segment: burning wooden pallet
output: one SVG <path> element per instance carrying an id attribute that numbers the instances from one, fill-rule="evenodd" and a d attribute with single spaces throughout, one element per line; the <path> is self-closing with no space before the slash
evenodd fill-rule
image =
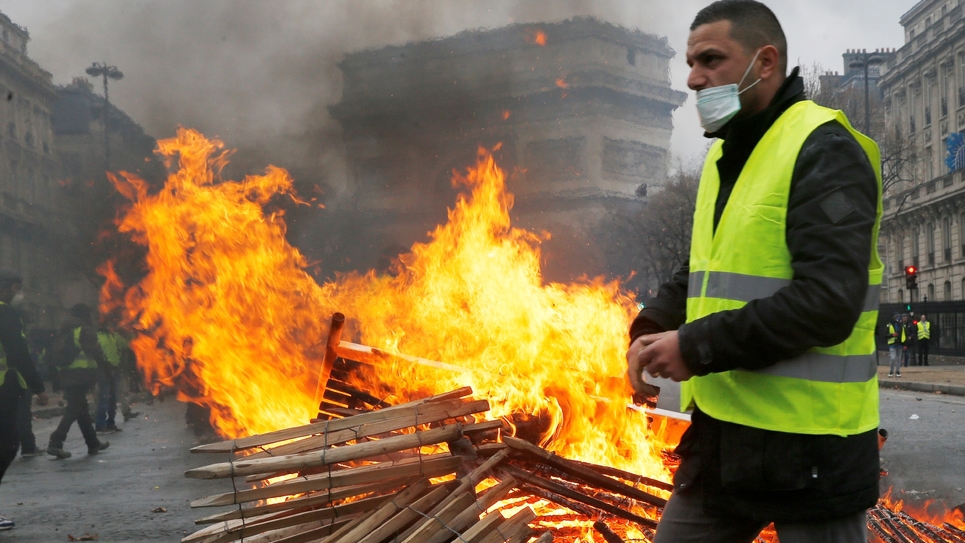
<path id="1" fill-rule="evenodd" d="M 671 485 L 609 468 L 567 460 L 523 440 L 501 435 L 502 421 L 476 421 L 473 417 L 489 411 L 488 401 L 468 399 L 472 391 L 466 388 L 422 400 L 250 437 L 194 447 L 193 453 L 232 453 L 232 460 L 189 470 L 187 477 L 207 479 L 244 477 L 246 482 L 275 481 L 262 487 L 240 489 L 195 500 L 191 507 L 238 506 L 231 510 L 199 519 L 196 523 L 210 525 L 182 539 L 183 543 L 271 542 L 383 543 L 389 541 L 412 543 L 441 543 L 456 540 L 466 543 L 522 543 L 538 535 L 532 526 L 560 525 L 541 532 L 540 543 L 548 543 L 556 532 L 562 536 L 579 529 L 574 521 L 590 524 L 611 543 L 622 541 L 617 532 L 625 532 L 631 524 L 643 538 L 652 538 L 656 515 L 666 502 L 656 492 L 669 490 Z M 560 506 L 547 513 L 547 502 Z"/>

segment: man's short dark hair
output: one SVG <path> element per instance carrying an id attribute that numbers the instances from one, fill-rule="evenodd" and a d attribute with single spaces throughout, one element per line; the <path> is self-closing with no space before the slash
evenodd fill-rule
<path id="1" fill-rule="evenodd" d="M 690 28 L 691 32 L 700 26 L 726 20 L 731 22 L 730 36 L 744 47 L 746 51 L 751 52 L 767 45 L 776 47 L 780 56 L 779 67 L 782 74 L 786 74 L 787 64 L 787 42 L 782 27 L 773 12 L 764 4 L 755 0 L 718 0 L 699 11 Z"/>

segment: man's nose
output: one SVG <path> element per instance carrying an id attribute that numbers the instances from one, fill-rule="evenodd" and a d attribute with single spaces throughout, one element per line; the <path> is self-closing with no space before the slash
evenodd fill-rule
<path id="1" fill-rule="evenodd" d="M 707 86 L 707 80 L 706 76 L 698 66 L 694 66 L 689 73 L 687 84 L 690 89 L 695 91 L 699 91 Z"/>

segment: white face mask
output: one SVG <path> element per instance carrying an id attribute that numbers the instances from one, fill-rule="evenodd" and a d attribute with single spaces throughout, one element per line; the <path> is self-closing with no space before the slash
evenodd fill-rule
<path id="1" fill-rule="evenodd" d="M 11 301 L 11 305 L 14 306 L 18 306 L 23 303 L 24 298 L 24 294 L 21 292 L 17 292 L 13 297 Z"/>
<path id="2" fill-rule="evenodd" d="M 759 78 L 743 90 L 738 89 L 751 70 L 760 53 L 759 49 L 738 84 L 731 84 L 708 88 L 697 91 L 696 96 L 697 100 L 696 105 L 702 128 L 709 133 L 717 132 L 741 110 L 739 95 L 751 88 L 762 80 Z"/>

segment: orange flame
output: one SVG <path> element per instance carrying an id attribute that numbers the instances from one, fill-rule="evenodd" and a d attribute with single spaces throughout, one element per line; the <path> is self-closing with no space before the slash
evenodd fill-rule
<path id="1" fill-rule="evenodd" d="M 148 194 L 144 183 L 128 173 L 114 183 L 133 200 L 118 226 L 148 248 L 149 275 L 123 295 L 126 317 L 141 334 L 132 344 L 150 380 L 167 385 L 178 384 L 185 395 L 213 407 L 212 422 L 224 435 L 237 436 L 302 424 L 313 410 L 312 399 L 328 315 L 340 310 L 351 318 L 350 329 L 367 345 L 453 364 L 463 370 L 449 371 L 398 361 L 380 370 L 368 389 L 393 401 L 468 385 L 493 405 L 491 415 L 517 419 L 522 414 L 537 422 L 539 441 L 567 457 L 596 462 L 663 479 L 668 477 L 656 443 L 650 440 L 645 417 L 625 408 L 630 394 L 625 379 L 626 330 L 636 305 L 617 283 L 599 279 L 573 284 L 545 284 L 541 279 L 539 243 L 544 237 L 512 226 L 508 215 L 514 198 L 506 192 L 505 177 L 488 151 L 480 150 L 477 165 L 452 181 L 470 192 L 460 195 L 445 224 L 434 229 L 429 242 L 416 244 L 395 264 L 395 276 L 353 273 L 319 286 L 304 272 L 305 258 L 284 240 L 285 225 L 279 213 L 266 214 L 264 208 L 274 197 L 294 197 L 286 171 L 270 166 L 265 174 L 238 182 L 220 180 L 219 172 L 226 162 L 222 143 L 182 128 L 176 138 L 159 142 L 159 154 L 179 165 L 159 194 Z M 119 302 L 116 285 L 102 290 L 102 305 L 109 308 Z"/>
<path id="2" fill-rule="evenodd" d="M 531 43 L 541 46 L 545 46 L 547 42 L 547 38 L 545 32 L 541 29 L 531 29 L 527 30 L 526 40 Z"/>

